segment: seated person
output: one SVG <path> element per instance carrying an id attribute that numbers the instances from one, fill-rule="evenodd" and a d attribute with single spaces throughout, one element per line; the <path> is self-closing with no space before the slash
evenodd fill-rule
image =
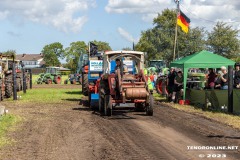
<path id="1" fill-rule="evenodd" d="M 240 89 L 240 63 L 236 63 L 235 66 L 234 80 L 234 87 Z"/>
<path id="2" fill-rule="evenodd" d="M 123 72 L 123 74 L 128 74 L 128 69 L 126 65 L 124 64 L 122 64 L 122 69 L 121 66 L 122 61 L 121 63 L 120 59 L 116 59 L 115 73 L 116 74 L 117 74 L 117 70 L 120 69 L 120 72 Z"/>

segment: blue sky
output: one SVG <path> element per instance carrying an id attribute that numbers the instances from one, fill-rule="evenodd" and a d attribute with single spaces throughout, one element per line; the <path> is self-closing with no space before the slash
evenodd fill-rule
<path id="1" fill-rule="evenodd" d="M 15 50 L 18 54 L 25 53 L 40 53 L 44 45 L 55 42 L 61 42 L 66 48 L 71 42 L 78 41 L 85 41 L 86 43 L 93 40 L 99 40 L 108 42 L 114 51 L 125 47 L 132 47 L 132 41 L 137 42 L 140 37 L 142 31 L 152 27 L 152 19 L 160 12 L 164 9 L 176 7 L 174 0 L 150 0 L 146 1 L 140 0 L 50 0 L 0 0 L 0 51 Z M 197 26 L 210 28 L 219 20 L 231 23 L 234 27 L 239 28 L 239 24 L 235 21 L 240 19 L 240 2 L 237 0 L 231 0 L 231 2 L 220 0 L 211 1 L 203 0 L 183 0 L 180 7 L 191 20 L 191 26 Z"/>

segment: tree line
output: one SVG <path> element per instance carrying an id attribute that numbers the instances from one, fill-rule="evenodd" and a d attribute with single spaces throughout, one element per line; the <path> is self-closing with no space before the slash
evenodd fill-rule
<path id="1" fill-rule="evenodd" d="M 232 26 L 222 22 L 217 22 L 213 29 L 209 32 L 204 29 L 199 27 L 191 28 L 187 34 L 182 31 L 178 27 L 178 35 L 176 51 L 177 50 L 176 58 L 180 58 L 200 51 L 204 49 L 236 61 L 240 61 L 240 42 L 238 38 L 239 30 L 233 28 Z M 145 31 L 142 31 L 140 40 L 136 46 L 136 50 L 147 52 L 147 60 L 158 59 L 162 59 L 170 63 L 173 59 L 173 53 L 175 33 L 176 23 L 176 10 L 165 9 L 162 13 L 157 16 L 153 21 L 153 27 Z"/>
<path id="2" fill-rule="evenodd" d="M 63 48 L 63 45 L 59 42 L 52 43 L 44 46 L 42 50 L 43 58 L 44 61 L 46 66 L 61 66 L 60 59 L 66 59 L 66 64 L 64 64 L 64 67 L 71 69 L 74 73 L 77 69 L 77 67 L 80 55 L 83 54 L 87 54 L 88 50 L 88 45 L 83 41 L 75 41 L 77 42 L 72 42 L 69 47 Z M 93 43 L 97 45 L 99 51 L 112 50 L 109 44 L 110 43 L 99 41 L 94 40 Z"/>

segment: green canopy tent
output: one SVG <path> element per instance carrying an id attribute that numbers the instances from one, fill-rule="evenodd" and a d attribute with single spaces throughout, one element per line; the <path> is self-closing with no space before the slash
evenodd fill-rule
<path id="1" fill-rule="evenodd" d="M 195 53 L 195 54 L 185 57 L 179 60 L 177 60 L 171 63 L 170 66 L 173 67 L 182 68 L 184 75 L 184 93 L 183 98 L 185 101 L 186 91 L 186 87 L 188 71 L 189 68 L 221 68 L 221 66 L 232 66 L 236 63 L 235 62 L 226 58 L 208 51 L 204 50 L 203 51 Z"/>

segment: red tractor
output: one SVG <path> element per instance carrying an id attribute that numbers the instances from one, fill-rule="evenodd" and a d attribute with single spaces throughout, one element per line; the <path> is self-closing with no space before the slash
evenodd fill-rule
<path id="1" fill-rule="evenodd" d="M 144 66 L 144 53 L 135 51 L 106 51 L 103 56 L 102 67 L 103 65 L 103 72 L 101 76 L 95 83 L 94 87 L 89 88 L 90 100 L 89 98 L 90 103 L 88 104 L 93 105 L 98 102 L 99 111 L 103 113 L 104 115 L 108 116 L 112 116 L 112 110 L 116 108 L 122 104 L 134 104 L 135 109 L 139 110 L 140 109 L 145 111 L 147 115 L 152 116 L 153 114 L 153 103 L 154 103 L 152 90 L 151 92 L 148 87 L 148 82 L 143 72 Z M 121 66 L 116 70 L 116 59 L 121 59 Z M 124 66 L 123 65 L 127 66 L 128 73 L 123 73 L 123 69 L 120 68 Z"/>

